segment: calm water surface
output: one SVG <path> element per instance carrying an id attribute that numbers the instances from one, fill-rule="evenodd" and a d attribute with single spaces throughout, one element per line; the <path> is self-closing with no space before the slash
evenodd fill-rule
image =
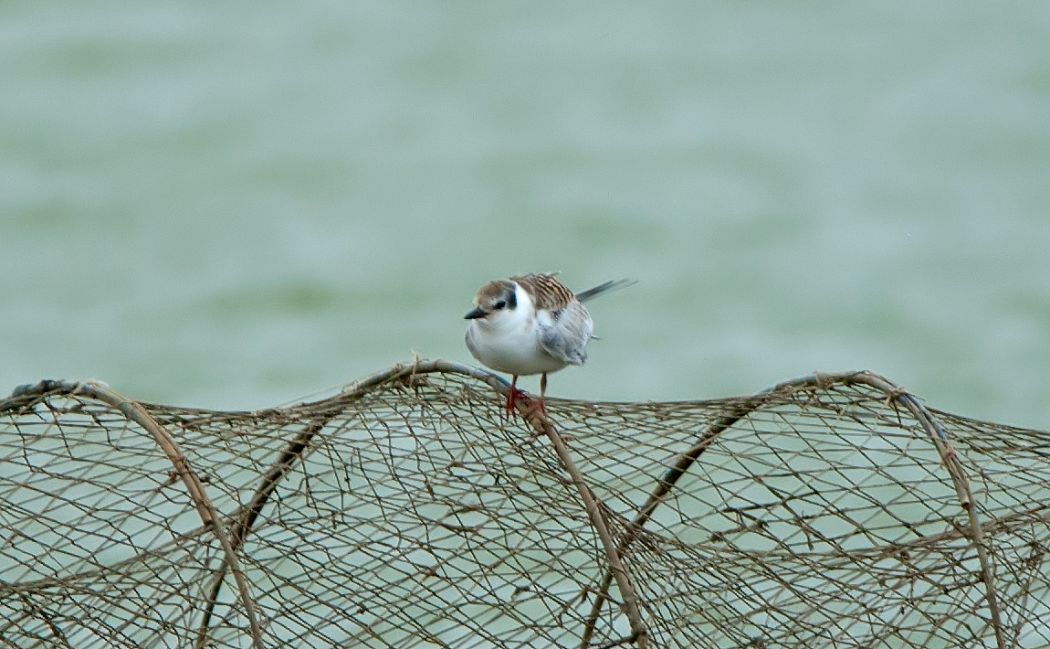
<path id="1" fill-rule="evenodd" d="M 589 364 L 551 377 L 552 394 L 593 399 L 670 400 L 745 394 L 814 370 L 873 369 L 947 410 L 978 417 L 1050 429 L 1050 5 L 958 3 L 662 4 L 316 3 L 304 6 L 134 4 L 99 0 L 66 5 L 25 1 L 0 5 L 0 264 L 0 393 L 44 377 L 99 378 L 136 398 L 220 408 L 261 408 L 332 388 L 414 355 L 470 360 L 461 340 L 472 291 L 489 278 L 533 270 L 559 270 L 576 289 L 625 275 L 641 283 L 593 303 L 598 335 Z"/>

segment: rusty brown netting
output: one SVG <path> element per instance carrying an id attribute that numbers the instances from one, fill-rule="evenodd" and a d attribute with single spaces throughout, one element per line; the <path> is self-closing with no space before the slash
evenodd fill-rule
<path id="1" fill-rule="evenodd" d="M 137 403 L 97 383 L 41 382 L 0 401 L 0 645 L 11 647 L 478 647 L 899 648 L 1050 647 L 1050 434 L 969 419 L 926 408 L 919 400 L 872 373 L 809 376 L 751 397 L 676 403 L 600 403 L 550 399 L 545 419 L 525 398 L 512 418 L 502 412 L 506 383 L 487 372 L 441 361 L 421 361 L 382 372 L 323 400 L 256 412 L 219 412 Z"/>

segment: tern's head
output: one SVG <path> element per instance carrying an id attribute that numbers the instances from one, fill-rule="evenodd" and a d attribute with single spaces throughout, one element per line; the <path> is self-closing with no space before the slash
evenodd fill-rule
<path id="1" fill-rule="evenodd" d="M 479 289 L 473 300 L 474 308 L 465 315 L 465 319 L 492 319 L 498 317 L 502 314 L 511 312 L 518 307 L 515 284 L 508 280 L 495 280 L 487 283 Z"/>

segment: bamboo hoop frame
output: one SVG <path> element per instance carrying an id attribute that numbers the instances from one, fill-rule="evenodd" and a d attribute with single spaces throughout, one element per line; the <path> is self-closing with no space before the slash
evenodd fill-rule
<path id="1" fill-rule="evenodd" d="M 175 471 L 193 502 L 205 529 L 209 530 L 219 542 L 223 552 L 223 561 L 233 576 L 249 627 L 253 648 L 264 649 L 262 630 L 258 621 L 250 587 L 237 559 L 237 549 L 221 524 L 204 485 L 170 433 L 138 403 L 99 383 L 86 382 L 45 381 L 16 391 L 15 396 L 23 398 L 62 393 L 94 399 L 113 407 L 152 436 L 157 445 L 171 462 Z"/>
<path id="2" fill-rule="evenodd" d="M 958 533 L 967 538 L 978 559 L 985 603 L 998 649 L 1009 647 L 996 588 L 994 566 L 984 534 L 996 521 L 982 525 L 975 507 L 969 477 L 941 422 L 914 396 L 881 376 L 868 372 L 826 374 L 816 373 L 779 384 L 762 393 L 739 401 L 717 421 L 709 426 L 656 483 L 647 498 L 616 542 L 605 519 L 603 504 L 588 484 L 554 423 L 527 398 L 518 400 L 517 412 L 537 435 L 545 436 L 579 497 L 579 503 L 601 545 L 606 564 L 597 588 L 588 589 L 597 594 L 581 632 L 580 649 L 590 649 L 598 619 L 609 600 L 609 590 L 614 580 L 620 593 L 619 611 L 629 622 L 630 635 L 601 647 L 631 644 L 642 649 L 649 647 L 649 634 L 630 574 L 624 565 L 624 559 L 652 516 L 683 477 L 699 463 L 705 451 L 726 431 L 768 401 L 768 396 L 827 389 L 833 385 L 864 386 L 885 394 L 886 404 L 907 412 L 934 445 L 968 522 Z M 287 444 L 260 479 L 250 499 L 222 523 L 204 484 L 169 431 L 142 406 L 104 385 L 91 382 L 44 381 L 17 389 L 10 399 L 0 401 L 0 412 L 15 410 L 22 404 L 47 396 L 66 395 L 96 400 L 114 409 L 146 431 L 168 459 L 195 506 L 203 525 L 202 532 L 213 534 L 222 549 L 222 561 L 212 580 L 197 628 L 195 647 L 207 647 L 213 614 L 228 572 L 233 578 L 254 648 L 262 649 L 264 638 L 249 584 L 238 559 L 242 547 L 281 482 L 304 457 L 316 435 L 346 406 L 393 382 L 412 382 L 416 376 L 434 373 L 460 375 L 477 381 L 504 398 L 511 387 L 503 378 L 484 370 L 447 361 L 418 359 L 412 363 L 396 365 L 357 382 L 334 397 L 301 405 L 324 405 Z M 53 633 L 62 633 L 49 623 Z"/>
<path id="3" fill-rule="evenodd" d="M 981 569 L 982 580 L 985 586 L 985 596 L 996 638 L 997 649 L 1006 649 L 1007 645 L 1003 630 L 1000 608 L 994 586 L 994 575 L 984 542 L 982 527 L 973 508 L 972 495 L 967 476 L 942 427 L 915 397 L 879 375 L 865 371 L 857 372 L 826 374 L 817 373 L 781 383 L 749 400 L 742 402 L 738 410 L 724 417 L 706 431 L 697 443 L 681 455 L 673 467 L 666 472 L 628 527 L 617 549 L 618 557 L 624 555 L 657 508 L 666 498 L 680 478 L 686 474 L 718 436 L 764 403 L 763 396 L 774 393 L 791 393 L 827 387 L 836 384 L 852 385 L 859 384 L 874 388 L 884 393 L 888 402 L 901 405 L 918 421 L 934 444 L 951 479 L 961 506 L 968 517 L 970 540 L 976 551 Z M 580 647 L 586 649 L 589 645 L 598 616 L 606 600 L 610 582 L 608 570 L 597 589 L 598 596 L 594 603 L 582 636 Z"/>

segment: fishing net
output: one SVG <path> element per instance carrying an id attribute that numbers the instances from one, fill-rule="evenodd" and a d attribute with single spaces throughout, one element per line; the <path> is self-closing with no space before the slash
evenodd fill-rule
<path id="1" fill-rule="evenodd" d="M 441 361 L 418 362 L 389 369 L 322 400 L 254 412 L 208 411 L 135 402 L 97 383 L 41 382 L 0 401 L 0 647 L 542 647 L 835 648 L 1050 647 L 1050 434 L 968 419 L 931 409 L 875 374 L 863 373 L 806 376 L 751 397 L 676 403 L 605 403 L 549 399 L 545 415 L 526 397 L 510 417 L 503 408 L 506 383 L 487 372 Z"/>

